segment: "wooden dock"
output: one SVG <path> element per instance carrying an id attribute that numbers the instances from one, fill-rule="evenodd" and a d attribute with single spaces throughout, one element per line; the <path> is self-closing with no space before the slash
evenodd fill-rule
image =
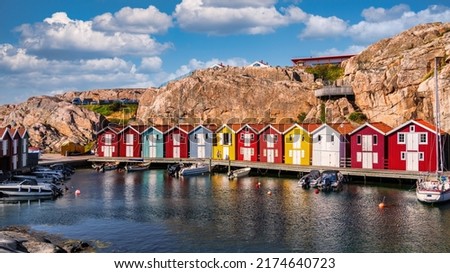
<path id="1" fill-rule="evenodd" d="M 249 167 L 262 173 L 269 171 L 274 172 L 279 172 L 280 176 L 283 173 L 297 173 L 301 175 L 308 173 L 312 170 L 339 170 L 343 175 L 359 178 L 363 183 L 367 179 L 375 180 L 373 178 L 383 179 L 414 180 L 421 176 L 426 175 L 424 172 L 397 170 L 385 170 L 350 168 L 337 168 L 321 166 L 309 166 L 286 164 L 270 163 L 260 162 L 225 160 L 201 159 L 193 159 L 189 158 L 185 159 L 173 158 L 124 158 L 120 157 L 114 158 L 92 157 L 87 160 L 93 162 L 106 162 L 117 161 L 125 163 L 138 162 L 148 162 L 165 165 L 179 163 L 207 163 L 212 167 L 219 166 L 231 168 L 236 168 Z M 445 175 L 450 175 L 448 171 Z"/>

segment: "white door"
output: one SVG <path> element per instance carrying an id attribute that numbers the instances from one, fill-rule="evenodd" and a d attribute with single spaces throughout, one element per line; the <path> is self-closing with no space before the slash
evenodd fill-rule
<path id="1" fill-rule="evenodd" d="M 251 135 L 249 134 L 244 134 L 244 146 L 248 147 L 249 146 L 250 146 Z"/>
<path id="2" fill-rule="evenodd" d="M 197 141 L 198 145 L 205 145 L 205 134 L 197 134 Z"/>
<path id="3" fill-rule="evenodd" d="M 362 168 L 366 168 L 371 169 L 373 168 L 373 154 L 370 152 L 363 152 L 362 155 Z"/>
<path id="4" fill-rule="evenodd" d="M 243 160 L 248 161 L 252 160 L 251 159 L 251 148 L 242 148 L 243 150 Z"/>
<path id="5" fill-rule="evenodd" d="M 126 146 L 126 157 L 132 157 L 134 156 L 133 151 L 134 146 Z"/>
<path id="6" fill-rule="evenodd" d="M 303 151 L 299 150 L 293 150 L 292 153 L 293 151 L 292 157 L 293 155 L 293 164 L 299 164 L 297 165 L 301 164 L 301 152 Z"/>
<path id="7" fill-rule="evenodd" d="M 180 146 L 180 134 L 173 134 L 173 145 L 176 146 Z"/>
<path id="8" fill-rule="evenodd" d="M 228 160 L 229 158 L 229 147 L 223 147 L 223 159 Z"/>
<path id="9" fill-rule="evenodd" d="M 204 158 L 206 157 L 205 146 L 198 146 L 197 151 L 197 157 L 200 158 Z"/>
<path id="10" fill-rule="evenodd" d="M 322 151 L 320 156 L 321 158 L 321 164 L 319 165 L 326 166 L 335 167 L 339 167 L 339 154 L 338 152 L 330 151 Z"/>
<path id="11" fill-rule="evenodd" d="M 418 151 L 419 143 L 419 133 L 407 133 L 409 134 L 405 134 L 406 140 L 406 150 L 409 151 Z"/>
<path id="12" fill-rule="evenodd" d="M 173 147 L 173 158 L 180 158 L 180 147 Z"/>
<path id="13" fill-rule="evenodd" d="M 406 170 L 411 171 L 418 171 L 419 169 L 419 153 L 417 152 L 405 152 L 406 158 Z"/>
<path id="14" fill-rule="evenodd" d="M 114 150 L 112 146 L 103 146 L 104 156 L 105 157 L 112 157 L 113 155 L 113 150 Z"/>
<path id="15" fill-rule="evenodd" d="M 301 145 L 301 136 L 298 134 L 294 134 L 292 135 L 293 139 L 293 148 L 296 149 L 300 149 Z"/>
<path id="16" fill-rule="evenodd" d="M 272 149 L 267 149 L 267 162 L 272 163 L 275 161 L 274 158 L 275 160 L 274 156 L 275 158 L 274 154 L 274 150 Z"/>
<path id="17" fill-rule="evenodd" d="M 267 134 L 266 137 L 267 146 L 268 148 L 272 148 L 274 147 L 274 143 L 275 135 L 273 134 Z"/>
<path id="18" fill-rule="evenodd" d="M 373 142 L 372 144 L 373 137 L 370 135 L 363 135 L 362 138 L 362 151 L 372 151 L 372 150 Z"/>
<path id="19" fill-rule="evenodd" d="M 157 156 L 157 150 L 155 146 L 150 146 L 149 149 L 149 157 L 152 158 L 156 158 Z"/>

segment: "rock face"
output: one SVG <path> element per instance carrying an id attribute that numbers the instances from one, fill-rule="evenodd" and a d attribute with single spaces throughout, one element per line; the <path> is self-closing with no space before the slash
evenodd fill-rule
<path id="1" fill-rule="evenodd" d="M 410 119 L 419 118 L 434 122 L 435 88 L 435 82 L 433 74 L 435 56 L 442 56 L 443 60 L 439 64 L 439 80 L 440 112 L 443 129 L 450 133 L 450 98 L 449 94 L 450 88 L 450 66 L 445 61 L 450 55 L 450 23 L 435 23 L 417 26 L 394 37 L 377 42 L 358 55 L 350 59 L 344 64 L 346 81 L 351 82 L 355 95 L 355 103 L 368 117 L 372 121 L 382 121 L 392 126 L 396 126 Z"/>
<path id="2" fill-rule="evenodd" d="M 296 119 L 298 114 L 303 112 L 308 113 L 316 104 L 313 89 L 317 87 L 312 75 L 306 73 L 300 68 L 287 68 L 275 67 L 267 68 L 245 67 L 226 67 L 217 69 L 198 70 L 188 77 L 171 83 L 158 90 L 148 90 L 141 96 L 137 117 L 141 121 L 158 123 L 171 121 L 176 122 L 180 117 L 182 122 L 214 122 L 218 123 L 231 122 L 268 121 L 279 122 L 290 119 Z"/>
<path id="3" fill-rule="evenodd" d="M 3 117 L 2 126 L 10 125 L 14 127 L 26 127 L 30 136 L 30 145 L 42 148 L 48 152 L 54 152 L 59 151 L 62 144 L 67 141 L 71 141 L 82 144 L 86 144 L 92 140 L 96 125 L 101 121 L 101 117 L 97 114 L 80 107 L 71 104 L 56 97 L 51 97 L 44 96 L 40 97 L 32 97 L 27 102 L 16 105 L 8 105 L 0 107 L 0 112 Z"/>

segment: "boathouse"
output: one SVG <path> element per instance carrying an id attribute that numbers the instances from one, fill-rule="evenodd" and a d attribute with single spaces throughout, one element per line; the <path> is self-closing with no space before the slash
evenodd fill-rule
<path id="1" fill-rule="evenodd" d="M 259 131 L 265 126 L 262 124 L 246 124 L 236 131 L 236 145 L 237 143 L 236 150 L 237 155 L 236 158 L 237 160 L 252 161 L 259 161 Z"/>
<path id="2" fill-rule="evenodd" d="M 387 133 L 389 152 L 388 165 L 388 169 L 399 170 L 431 172 L 436 171 L 437 165 L 436 143 L 437 139 L 435 126 L 421 119 L 416 119 L 414 120 L 410 120 L 400 125 Z M 445 131 L 440 131 L 441 136 L 445 135 Z"/>
<path id="3" fill-rule="evenodd" d="M 181 124 L 172 127 L 164 133 L 165 153 L 165 158 L 189 158 L 189 145 L 188 136 L 189 132 L 193 129 L 193 126 L 189 124 Z"/>
<path id="4" fill-rule="evenodd" d="M 18 163 L 18 168 L 28 167 L 28 153 L 29 137 L 28 130 L 22 127 L 21 127 L 16 130 L 16 133 L 20 136 L 19 140 L 18 151 L 19 158 Z"/>
<path id="5" fill-rule="evenodd" d="M 340 167 L 344 167 L 349 166 L 350 150 L 350 139 L 348 134 L 356 128 L 348 123 L 340 123 L 338 124 L 323 124 L 311 133 L 313 142 L 312 147 L 312 165 L 317 166 Z"/>
<path id="6" fill-rule="evenodd" d="M 213 123 L 209 125 L 199 125 L 189 132 L 189 158 L 212 158 L 212 152 L 214 133 L 216 127 Z"/>
<path id="7" fill-rule="evenodd" d="M 305 165 L 311 165 L 312 146 L 312 142 L 311 133 L 321 125 L 313 123 L 309 124 L 307 123 L 305 124 L 294 124 L 288 128 L 284 132 L 284 149 L 285 162 L 286 164 Z"/>
<path id="8" fill-rule="evenodd" d="M 155 125 L 147 127 L 141 134 L 142 146 L 141 156 L 145 158 L 164 158 L 164 133 L 169 129 L 169 125 Z"/>
<path id="9" fill-rule="evenodd" d="M 21 139 L 20 135 L 16 129 L 11 129 L 10 127 L 9 131 L 10 130 L 11 139 L 12 139 L 10 148 L 11 150 L 11 169 L 14 170 L 18 169 L 19 167 L 19 153 L 20 137 Z"/>
<path id="10" fill-rule="evenodd" d="M 373 122 L 371 123 L 366 123 L 358 127 L 350 133 L 351 153 L 351 167 L 354 168 L 381 169 L 385 169 L 387 166 L 387 161 L 388 147 L 386 134 L 393 129 L 389 126 L 382 122 Z"/>
<path id="11" fill-rule="evenodd" d="M 259 133 L 259 150 L 260 152 L 259 157 L 259 161 L 263 162 L 274 163 L 283 163 L 283 154 L 284 148 L 283 133 L 285 129 L 291 125 L 283 124 L 269 124 L 262 129 Z"/>
<path id="12" fill-rule="evenodd" d="M 121 139 L 119 147 L 119 157 L 130 157 L 132 158 L 141 157 L 141 152 L 142 148 L 141 141 L 141 134 L 147 127 L 143 125 L 129 125 L 119 132 L 120 138 Z"/>
<path id="13" fill-rule="evenodd" d="M 217 129 L 216 129 L 214 138 L 213 143 L 213 148 L 212 155 L 213 159 L 224 160 L 236 160 L 236 131 L 240 129 L 241 124 L 224 124 Z"/>
<path id="14" fill-rule="evenodd" d="M 119 131 L 124 128 L 110 125 L 97 132 L 97 155 L 100 157 L 119 157 L 119 152 L 120 136 Z"/>
<path id="15" fill-rule="evenodd" d="M 12 137 L 10 131 L 11 130 L 7 127 L 3 128 L 0 128 L 0 154 L 1 170 L 4 172 L 11 171 L 12 169 L 12 154 L 11 147 Z"/>

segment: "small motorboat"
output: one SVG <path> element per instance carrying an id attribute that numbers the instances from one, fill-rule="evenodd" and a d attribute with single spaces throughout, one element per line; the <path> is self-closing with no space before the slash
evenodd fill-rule
<path id="1" fill-rule="evenodd" d="M 235 170 L 229 172 L 228 174 L 228 178 L 230 179 L 234 179 L 246 176 L 250 173 L 251 169 L 250 167 L 245 167 L 247 168 L 242 168 Z"/>
<path id="2" fill-rule="evenodd" d="M 125 166 L 125 170 L 128 172 L 137 171 L 142 171 L 147 170 L 150 166 L 151 162 L 147 162 L 143 163 L 139 163 L 137 164 L 127 165 Z"/>
<path id="3" fill-rule="evenodd" d="M 62 194 L 62 190 L 52 183 L 39 183 L 35 180 L 26 179 L 21 182 L 17 183 L 13 182 L 3 183 L 0 184 L 0 193 L 7 196 L 58 196 Z"/>
<path id="4" fill-rule="evenodd" d="M 168 175 L 174 177 L 178 177 L 180 171 L 184 166 L 184 164 L 182 163 L 178 163 L 176 164 L 168 165 L 167 170 Z"/>
<path id="5" fill-rule="evenodd" d="M 309 189 L 311 187 L 317 187 L 317 182 L 321 175 L 319 170 L 311 170 L 311 172 L 307 174 L 300 178 L 300 179 L 298 182 L 298 183 L 301 187 L 305 189 Z"/>
<path id="6" fill-rule="evenodd" d="M 92 166 L 95 170 L 105 172 L 103 171 L 114 170 L 118 169 L 120 162 L 107 162 L 102 164 L 96 163 L 92 164 Z"/>
<path id="7" fill-rule="evenodd" d="M 345 178 L 342 174 L 342 173 L 336 170 L 325 170 L 327 171 L 323 171 L 319 179 L 318 180 L 318 186 L 319 190 L 327 192 L 328 191 L 338 191 L 342 190 L 343 186 L 344 181 L 345 183 Z"/>
<path id="8" fill-rule="evenodd" d="M 208 164 L 193 164 L 190 166 L 181 168 L 180 172 L 179 170 L 179 175 L 182 176 L 189 176 L 202 175 L 210 172 L 210 168 Z"/>

